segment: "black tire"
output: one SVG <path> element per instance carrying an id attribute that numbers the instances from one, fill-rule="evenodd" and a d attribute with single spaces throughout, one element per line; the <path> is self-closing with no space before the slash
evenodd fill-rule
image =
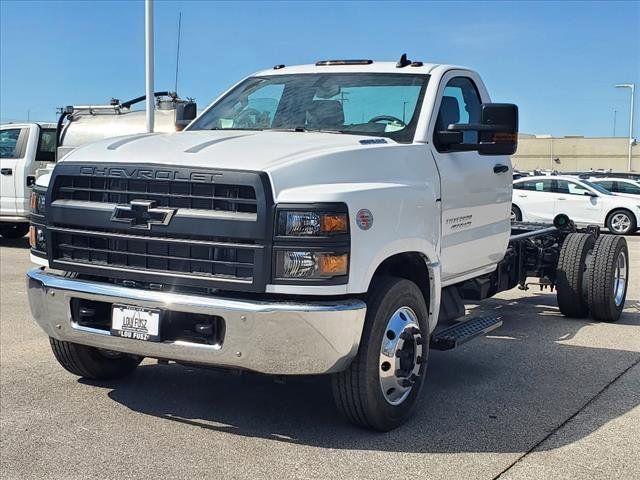
<path id="1" fill-rule="evenodd" d="M 333 395 L 337 408 L 348 420 L 357 425 L 381 431 L 389 431 L 399 426 L 410 417 L 414 409 L 422 387 L 427 364 L 429 344 L 428 325 L 428 312 L 423 295 L 415 283 L 405 279 L 390 277 L 381 277 L 375 281 L 368 298 L 367 312 L 361 341 L 357 355 L 348 369 L 332 376 Z M 387 322 L 401 307 L 408 307 L 415 313 L 421 335 L 420 344 L 414 352 L 422 358 L 415 365 L 418 370 L 418 376 L 406 397 L 397 405 L 387 402 L 384 396 L 379 375 L 381 350 L 383 336 L 387 335 Z"/>
<path id="2" fill-rule="evenodd" d="M 512 204 L 511 211 L 511 221 L 522 221 L 522 213 L 519 207 L 515 205 Z"/>
<path id="3" fill-rule="evenodd" d="M 628 235 L 634 233 L 637 229 L 637 224 L 636 219 L 634 214 L 628 210 L 624 209 L 618 209 L 611 212 L 607 217 L 606 226 L 610 233 L 616 235 Z M 627 226 L 623 231 L 615 225 L 616 219 L 621 217 L 622 216 L 627 218 Z"/>
<path id="4" fill-rule="evenodd" d="M 556 285 L 558 306 L 563 315 L 573 318 L 585 318 L 589 312 L 585 288 L 587 261 L 587 255 L 594 248 L 595 240 L 592 235 L 583 233 L 571 233 L 566 237 L 561 249 L 557 269 Z"/>
<path id="5" fill-rule="evenodd" d="M 62 367 L 73 374 L 87 379 L 102 380 L 115 379 L 124 377 L 132 373 L 142 360 L 142 357 L 101 350 L 96 348 L 59 340 L 50 337 L 50 344 L 55 357 Z"/>
<path id="6" fill-rule="evenodd" d="M 593 251 L 593 258 L 588 275 L 588 304 L 593 318 L 600 321 L 609 322 L 616 322 L 620 317 L 623 310 L 628 288 L 629 270 L 629 257 L 626 239 L 620 236 L 606 235 L 601 235 L 596 242 Z M 618 271 L 620 255 L 623 255 L 625 271 L 623 289 L 620 293 L 614 285 Z"/>
<path id="7" fill-rule="evenodd" d="M 29 223 L 0 223 L 0 234 L 3 238 L 12 239 L 16 239 L 24 237 L 28 233 L 29 229 Z"/>

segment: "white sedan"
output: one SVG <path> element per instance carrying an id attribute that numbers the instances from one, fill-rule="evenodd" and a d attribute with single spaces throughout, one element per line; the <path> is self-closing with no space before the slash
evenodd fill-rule
<path id="1" fill-rule="evenodd" d="M 623 235 L 635 232 L 640 222 L 640 198 L 615 195 L 601 186 L 585 180 L 560 176 L 539 176 L 517 179 L 513 184 L 512 220 L 535 222 L 551 222 L 556 215 L 563 213 L 567 215 L 578 225 L 595 225 L 608 228 L 611 233 Z"/>

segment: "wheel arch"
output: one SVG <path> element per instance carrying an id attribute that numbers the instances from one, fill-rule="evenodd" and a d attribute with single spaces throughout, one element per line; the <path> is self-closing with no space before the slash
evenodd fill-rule
<path id="1" fill-rule="evenodd" d="M 407 251 L 391 254 L 378 264 L 369 281 L 367 292 L 370 292 L 375 281 L 382 276 L 392 276 L 406 279 L 411 281 L 416 284 L 422 293 L 430 316 L 428 320 L 430 332 L 435 328 L 440 302 L 440 266 L 438 262 L 432 262 L 426 254 L 418 251 Z"/>

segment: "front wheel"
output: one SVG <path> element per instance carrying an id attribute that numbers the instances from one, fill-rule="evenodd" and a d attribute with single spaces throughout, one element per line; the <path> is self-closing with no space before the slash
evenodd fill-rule
<path id="1" fill-rule="evenodd" d="M 357 425 L 381 431 L 388 431 L 397 427 L 409 418 L 415 408 L 424 380 L 429 349 L 428 310 L 422 293 L 415 283 L 408 280 L 392 277 L 383 277 L 376 281 L 369 296 L 365 323 L 358 354 L 348 369 L 333 375 L 332 380 L 333 393 L 337 407 L 346 418 Z"/>
<path id="2" fill-rule="evenodd" d="M 21 238 L 25 236 L 29 230 L 29 223 L 0 223 L 0 236 L 9 239 L 16 239 Z"/>
<path id="3" fill-rule="evenodd" d="M 635 216 L 630 212 L 626 210 L 621 209 L 614 211 L 608 216 L 606 226 L 612 234 L 619 235 L 626 235 L 634 233 L 636 231 L 637 227 Z"/>
<path id="4" fill-rule="evenodd" d="M 55 357 L 61 366 L 71 373 L 84 378 L 98 380 L 104 380 L 121 378 L 132 373 L 142 360 L 142 357 L 125 354 L 59 340 L 50 337 L 50 344 Z"/>

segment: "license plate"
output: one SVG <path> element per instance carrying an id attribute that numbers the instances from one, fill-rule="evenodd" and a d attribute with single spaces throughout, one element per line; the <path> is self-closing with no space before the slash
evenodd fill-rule
<path id="1" fill-rule="evenodd" d="M 112 321 L 111 334 L 117 336 L 132 339 L 148 341 L 159 341 L 160 310 L 150 309 L 135 306 L 119 305 L 114 305 L 112 312 Z"/>

